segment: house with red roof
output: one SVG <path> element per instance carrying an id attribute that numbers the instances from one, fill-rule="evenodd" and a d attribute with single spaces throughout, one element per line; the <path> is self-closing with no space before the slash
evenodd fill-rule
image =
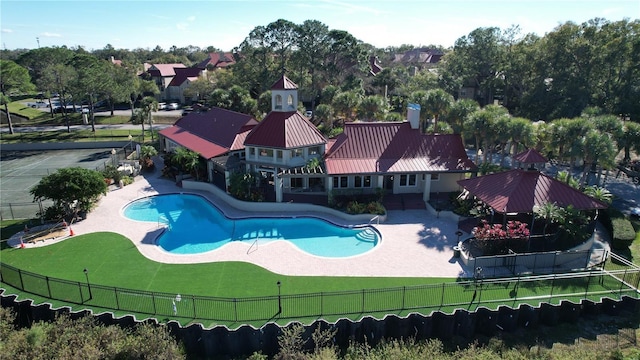
<path id="1" fill-rule="evenodd" d="M 168 95 L 166 90 L 169 85 L 172 81 L 176 74 L 176 69 L 183 69 L 187 67 L 183 64 L 179 63 L 169 64 L 145 64 L 145 71 L 139 76 L 145 77 L 149 79 L 154 81 L 160 90 L 159 99 L 164 100 L 172 99 L 166 95 Z"/>
<path id="2" fill-rule="evenodd" d="M 174 68 L 175 74 L 167 86 L 165 92 L 165 100 L 176 100 L 181 103 L 185 103 L 197 100 L 197 96 L 187 99 L 184 94 L 185 89 L 189 87 L 192 82 L 205 75 L 206 70 L 199 68 Z"/>
<path id="3" fill-rule="evenodd" d="M 406 193 L 417 194 L 427 201 L 431 193 L 455 191 L 460 189 L 457 181 L 465 178 L 465 174 L 477 171 L 475 164 L 467 157 L 460 134 L 421 134 L 419 126 L 419 109 L 409 109 L 409 121 L 397 122 L 345 123 L 344 133 L 333 139 L 326 139 L 308 118 L 297 110 L 298 100 L 297 85 L 284 75 L 271 86 L 272 108 L 269 114 L 259 123 L 247 116 L 237 123 L 233 129 L 222 129 L 230 124 L 224 116 L 241 117 L 238 113 L 214 109 L 216 116 L 209 113 L 188 115 L 173 126 L 162 131 L 165 151 L 170 151 L 177 146 L 184 146 L 199 153 L 208 161 L 209 179 L 217 184 L 223 184 L 213 171 L 226 174 L 224 183 L 228 184 L 229 173 L 239 168 L 229 168 L 229 156 L 236 156 L 236 162 L 242 162 L 244 171 L 262 174 L 262 184 L 273 187 L 276 202 L 282 202 L 285 194 L 304 193 L 328 196 L 331 192 L 350 191 L 373 193 L 380 188 L 393 194 Z M 224 144 L 213 139 L 211 134 L 224 130 L 229 138 Z M 207 119 L 207 125 L 203 125 L 195 119 L 196 115 Z"/>
<path id="4" fill-rule="evenodd" d="M 159 132 L 160 143 L 164 152 L 171 152 L 178 147 L 183 147 L 198 153 L 207 166 L 207 180 L 222 188 L 226 188 L 230 171 L 245 170 L 239 166 L 245 157 L 244 146 L 244 141 L 249 132 L 258 125 L 258 121 L 252 116 L 224 109 L 214 107 L 206 112 L 192 112 L 178 120 L 172 127 L 165 128 Z"/>
<path id="5" fill-rule="evenodd" d="M 197 65 L 198 68 L 205 69 L 210 71 L 221 68 L 225 68 L 232 65 L 236 63 L 233 53 L 229 52 L 213 52 L 208 54 L 208 57 Z"/>

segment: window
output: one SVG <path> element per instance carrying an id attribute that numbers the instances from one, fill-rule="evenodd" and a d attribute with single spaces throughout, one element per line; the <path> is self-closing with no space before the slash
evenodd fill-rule
<path id="1" fill-rule="evenodd" d="M 371 187 L 371 176 L 355 176 L 354 179 L 354 187 L 359 188 L 367 188 Z"/>
<path id="2" fill-rule="evenodd" d="M 299 177 L 294 177 L 290 179 L 291 184 L 291 188 L 302 188 L 303 186 L 303 178 Z"/>
<path id="3" fill-rule="evenodd" d="M 315 147 L 311 147 L 308 149 L 309 155 L 316 155 L 320 154 L 320 147 L 318 146 L 313 146 Z"/>
<path id="4" fill-rule="evenodd" d="M 438 181 L 439 179 L 439 173 L 432 173 L 431 176 L 431 181 Z"/>
<path id="5" fill-rule="evenodd" d="M 303 150 L 301 149 L 295 149 L 292 151 L 293 157 L 302 157 L 303 155 Z"/>
<path id="6" fill-rule="evenodd" d="M 333 187 L 336 188 L 347 188 L 348 186 L 348 177 L 346 176 L 337 176 L 333 177 Z"/>
<path id="7" fill-rule="evenodd" d="M 282 96 L 280 95 L 276 95 L 275 100 L 275 109 L 282 109 Z"/>
<path id="8" fill-rule="evenodd" d="M 400 181 L 399 186 L 415 186 L 416 184 L 416 175 L 414 174 L 409 174 L 411 175 L 402 174 L 404 175 L 400 175 Z"/>
<path id="9" fill-rule="evenodd" d="M 249 149 L 249 155 L 250 157 L 254 157 L 255 155 L 255 148 L 251 147 Z"/>
<path id="10" fill-rule="evenodd" d="M 293 97 L 291 94 L 288 96 L 287 103 L 288 107 L 291 108 L 293 107 Z"/>
<path id="11" fill-rule="evenodd" d="M 277 150 L 276 153 L 276 157 L 278 160 L 282 160 L 283 156 L 283 154 L 282 150 Z"/>
<path id="12" fill-rule="evenodd" d="M 273 149 L 261 149 L 260 152 L 260 156 L 265 157 L 273 157 L 274 151 Z"/>

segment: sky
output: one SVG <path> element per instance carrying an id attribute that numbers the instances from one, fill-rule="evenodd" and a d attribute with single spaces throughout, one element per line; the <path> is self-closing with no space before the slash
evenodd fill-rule
<path id="1" fill-rule="evenodd" d="M 599 17 L 610 21 L 640 19 L 640 0 L 359 0 L 211 0 L 205 1 L 133 0 L 129 1 L 87 0 L 64 1 L 0 0 L 0 44 L 3 49 L 31 49 L 39 47 L 66 46 L 71 48 L 82 47 L 88 51 L 102 49 L 108 44 L 117 49 L 155 48 L 159 46 L 166 50 L 173 46 L 180 48 L 191 45 L 206 48 L 211 45 L 226 52 L 239 45 L 256 26 L 265 26 L 279 19 L 284 19 L 300 25 L 306 20 L 317 20 L 328 26 L 330 30 L 345 30 L 360 40 L 379 48 L 409 44 L 416 46 L 439 45 L 446 48 L 453 46 L 457 39 L 480 27 L 497 27 L 504 30 L 514 25 L 519 25 L 521 35 L 533 33 L 543 36 L 559 25 L 569 21 L 580 23 Z"/>

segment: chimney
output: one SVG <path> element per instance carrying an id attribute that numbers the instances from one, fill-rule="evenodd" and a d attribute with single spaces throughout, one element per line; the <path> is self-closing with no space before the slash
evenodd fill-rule
<path id="1" fill-rule="evenodd" d="M 420 120 L 419 121 L 420 116 L 420 112 L 421 108 L 419 104 L 415 104 L 409 103 L 407 109 L 407 120 L 408 120 L 410 124 L 412 129 L 414 129 L 419 130 Z"/>

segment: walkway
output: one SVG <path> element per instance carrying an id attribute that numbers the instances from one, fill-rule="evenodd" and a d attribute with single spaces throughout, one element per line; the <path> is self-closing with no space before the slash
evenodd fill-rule
<path id="1" fill-rule="evenodd" d="M 452 221 L 432 216 L 425 210 L 389 211 L 387 221 L 376 226 L 382 235 L 382 242 L 372 250 L 364 254 L 347 258 L 323 258 L 304 253 L 286 241 L 276 241 L 259 245 L 257 250 L 248 252 L 250 245 L 242 242 L 233 242 L 208 253 L 196 255 L 175 255 L 164 251 L 155 245 L 155 238 L 162 232 L 157 223 L 138 222 L 125 218 L 122 214 L 123 207 L 137 198 L 162 193 L 188 192 L 176 186 L 174 182 L 160 177 L 160 170 L 148 175 L 138 176 L 135 182 L 121 189 L 114 189 L 101 199 L 98 207 L 88 215 L 87 219 L 71 225 L 75 235 L 104 231 L 116 232 L 130 239 L 144 256 L 155 261 L 167 263 L 199 263 L 221 261 L 241 261 L 253 263 L 274 272 L 286 275 L 311 276 L 369 276 L 392 277 L 450 277 L 467 276 L 464 267 L 453 255 L 452 246 L 457 244 L 457 224 Z M 220 199 L 207 192 L 189 191 L 206 197 L 227 212 L 237 212 Z M 27 244 L 27 248 L 34 246 L 45 246 L 64 239 Z M 330 219 L 347 224 L 344 220 Z"/>

